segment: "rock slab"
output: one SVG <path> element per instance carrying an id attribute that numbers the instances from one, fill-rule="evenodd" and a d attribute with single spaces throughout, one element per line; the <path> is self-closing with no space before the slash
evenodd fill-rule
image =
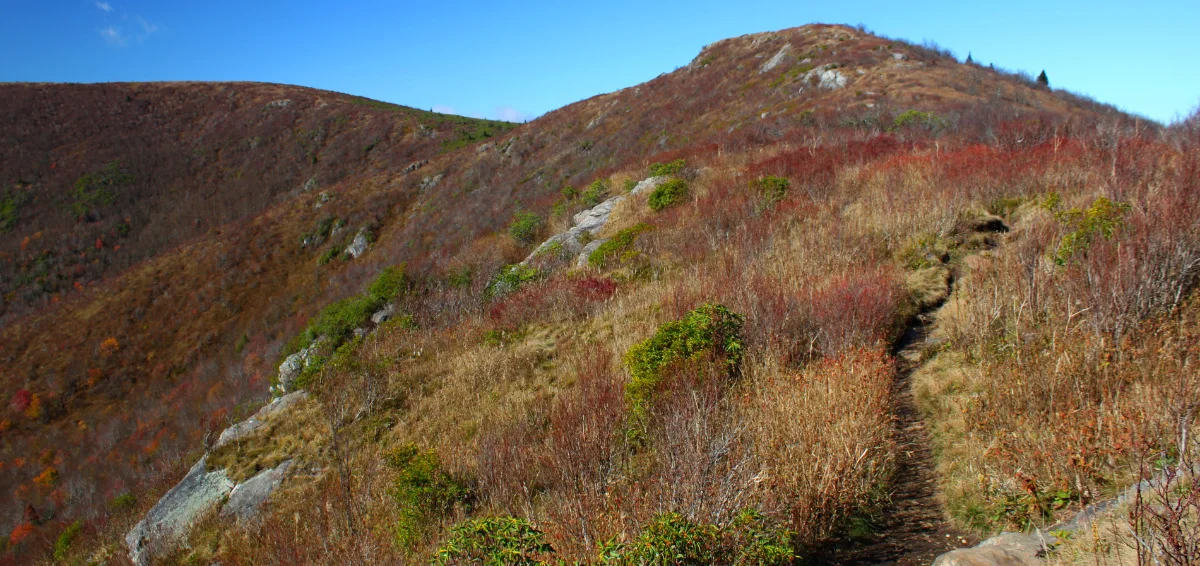
<path id="1" fill-rule="evenodd" d="M 163 496 L 147 514 L 125 537 L 131 560 L 138 566 L 150 565 L 150 552 L 155 546 L 174 544 L 186 534 L 191 525 L 218 505 L 236 486 L 226 475 L 224 470 L 208 471 L 205 456 L 200 459 L 180 482 Z"/>

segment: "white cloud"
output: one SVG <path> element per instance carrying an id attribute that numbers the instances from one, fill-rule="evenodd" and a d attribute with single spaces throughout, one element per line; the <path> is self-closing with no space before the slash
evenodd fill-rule
<path id="1" fill-rule="evenodd" d="M 435 105 L 431 108 L 433 112 L 445 114 L 455 114 L 454 108 L 449 106 L 443 105 Z"/>
<path id="2" fill-rule="evenodd" d="M 498 107 L 493 113 L 496 119 L 511 122 L 523 122 L 529 119 L 529 115 L 514 108 L 510 107 Z"/>
<path id="3" fill-rule="evenodd" d="M 127 45 L 127 39 L 120 29 L 114 26 L 109 26 L 99 30 L 99 33 L 104 40 L 111 46 L 117 47 Z"/>
<path id="4" fill-rule="evenodd" d="M 142 28 L 145 35 L 150 35 L 159 32 L 162 28 L 157 24 L 149 22 L 140 16 L 137 16 L 136 19 Z"/>
<path id="5" fill-rule="evenodd" d="M 100 1 L 95 2 L 96 7 L 105 12 L 111 12 L 115 9 L 108 2 Z"/>

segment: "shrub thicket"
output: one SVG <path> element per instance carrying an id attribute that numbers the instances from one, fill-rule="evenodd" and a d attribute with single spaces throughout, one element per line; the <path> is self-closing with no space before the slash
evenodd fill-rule
<path id="1" fill-rule="evenodd" d="M 399 515 L 395 527 L 396 540 L 401 546 L 409 547 L 421 541 L 430 528 L 467 496 L 467 489 L 443 470 L 436 452 L 422 450 L 411 443 L 394 451 L 386 457 L 387 464 L 396 474 L 389 493 L 399 508 Z"/>
<path id="2" fill-rule="evenodd" d="M 652 210 L 657 211 L 679 204 L 687 197 L 689 189 L 688 184 L 684 179 L 673 178 L 662 183 L 655 188 L 651 193 L 648 199 L 648 204 Z"/>

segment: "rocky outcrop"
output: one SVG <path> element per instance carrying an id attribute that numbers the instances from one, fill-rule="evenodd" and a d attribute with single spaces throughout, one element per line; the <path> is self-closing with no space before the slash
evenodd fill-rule
<path id="1" fill-rule="evenodd" d="M 147 514 L 124 538 L 133 564 L 140 566 L 151 564 L 153 555 L 164 550 L 168 550 L 185 538 L 194 523 L 211 512 L 221 508 L 221 515 L 235 517 L 242 522 L 252 520 L 273 491 L 282 483 L 291 467 L 291 461 L 286 461 L 272 469 L 266 470 L 239 484 L 231 480 L 224 469 L 209 469 L 207 453 L 189 471 L 185 477 L 156 503 Z M 269 416 L 281 414 L 308 397 L 305 391 L 297 391 L 272 400 L 248 419 L 235 424 L 223 431 L 213 446 L 213 450 L 245 437 L 262 426 Z"/>
<path id="2" fill-rule="evenodd" d="M 1053 536 L 1043 533 L 1022 534 L 1009 532 L 988 539 L 975 547 L 956 550 L 939 556 L 934 562 L 934 566 L 1033 566 L 1040 563 L 1040 557 L 1047 553 L 1058 542 Z"/>
<path id="3" fill-rule="evenodd" d="M 370 243 L 366 229 L 365 228 L 358 231 L 350 245 L 344 250 L 346 254 L 356 259 L 366 252 Z"/>
<path id="4" fill-rule="evenodd" d="M 768 72 L 775 68 L 785 60 L 791 51 L 792 47 L 790 43 L 787 43 L 770 59 L 760 68 L 759 72 L 760 74 Z"/>
<path id="5" fill-rule="evenodd" d="M 373 324 L 378 325 L 391 319 L 395 315 L 396 309 L 395 304 L 389 303 L 378 311 L 372 314 L 371 319 Z"/>
<path id="6" fill-rule="evenodd" d="M 271 469 L 265 470 L 233 488 L 229 494 L 228 500 L 221 509 L 221 517 L 233 517 L 242 522 L 250 522 L 257 519 L 261 508 L 273 491 L 282 484 L 291 465 L 292 461 L 288 460 Z"/>
<path id="7" fill-rule="evenodd" d="M 150 564 L 151 552 L 160 546 L 170 544 L 184 536 L 193 523 L 219 505 L 235 486 L 223 470 L 208 470 L 206 456 L 200 459 L 180 482 L 163 496 L 147 514 L 125 537 L 132 562 L 139 566 Z"/>
<path id="8" fill-rule="evenodd" d="M 556 248 L 560 249 L 559 253 L 571 257 L 575 257 L 574 264 L 579 267 L 587 266 L 587 255 L 606 240 L 591 238 L 588 243 L 584 244 L 585 234 L 594 235 L 605 226 L 615 206 L 626 198 L 652 190 L 667 180 L 668 176 L 654 176 L 640 182 L 626 195 L 614 196 L 591 208 L 580 212 L 572 217 L 573 226 L 565 232 L 550 237 L 520 263 L 526 266 L 540 256 Z"/>
<path id="9" fill-rule="evenodd" d="M 323 340 L 319 338 L 312 344 L 296 353 L 289 355 L 281 364 L 278 369 L 278 376 L 277 385 L 272 387 L 272 393 L 283 394 L 293 390 L 294 382 L 301 372 L 312 363 L 312 355 L 317 349 Z"/>
<path id="10" fill-rule="evenodd" d="M 801 87 L 800 91 L 802 92 L 811 85 L 821 89 L 830 90 L 835 90 L 845 87 L 848 81 L 847 77 L 837 70 L 836 64 L 829 64 L 818 68 L 810 70 L 801 77 L 801 84 L 806 85 Z"/>

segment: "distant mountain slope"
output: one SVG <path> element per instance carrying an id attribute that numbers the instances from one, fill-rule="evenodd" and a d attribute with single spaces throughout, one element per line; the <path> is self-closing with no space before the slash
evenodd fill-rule
<path id="1" fill-rule="evenodd" d="M 74 286 L 91 284 L 225 224 L 255 215 L 269 205 L 334 184 L 343 179 L 427 159 L 459 145 L 509 130 L 513 124 L 445 116 L 366 99 L 300 87 L 242 83 L 154 83 L 76 85 L 0 84 L 4 110 L 0 115 L 0 202 L 5 203 L 0 232 L 0 318 L 8 311 L 22 312 L 75 291 Z"/>
<path id="2" fill-rule="evenodd" d="M 61 518 L 95 516 L 126 492 L 158 497 L 194 460 L 207 438 L 264 400 L 284 343 L 330 302 L 358 293 L 384 266 L 405 262 L 416 278 L 464 283 L 463 293 L 476 297 L 495 274 L 531 251 L 504 235 L 515 211 L 531 211 L 560 224 L 580 205 L 562 197 L 616 171 L 641 170 L 648 162 L 832 140 L 888 137 L 879 146 L 906 147 L 906 119 L 915 126 L 911 139 L 930 139 L 935 129 L 952 127 L 965 140 L 994 141 L 1008 134 L 996 125 L 1013 118 L 1030 119 L 1029 132 L 1038 132 L 1038 117 L 1053 117 L 1056 124 L 1114 114 L 1113 109 L 1041 88 L 1027 80 L 960 63 L 937 52 L 838 26 L 810 26 L 716 42 L 703 50 L 691 64 L 641 85 L 571 104 L 521 127 L 442 116 L 311 89 L 258 84 L 0 85 L 0 177 L 16 211 L 0 242 L 7 317 L 0 333 L 0 378 L 8 395 L 21 397 L 21 410 L 10 407 L 0 448 L 0 488 L 20 495 L 0 513 L 0 532 L 22 522 L 26 504 Z M 846 157 L 815 152 L 798 167 L 812 176 L 833 175 L 832 163 Z M 63 491 L 34 486 L 48 449 Z M 359 233 L 373 244 L 356 260 L 343 252 Z M 28 411 L 34 397 L 42 409 Z"/>

